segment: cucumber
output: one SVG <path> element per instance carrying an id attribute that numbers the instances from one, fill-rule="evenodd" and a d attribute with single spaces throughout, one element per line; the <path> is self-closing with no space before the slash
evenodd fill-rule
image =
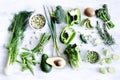
<path id="1" fill-rule="evenodd" d="M 40 67 L 42 71 L 48 73 L 52 70 L 52 66 L 46 63 L 46 61 L 48 57 L 48 55 L 47 54 L 43 54 L 42 57 Z"/>

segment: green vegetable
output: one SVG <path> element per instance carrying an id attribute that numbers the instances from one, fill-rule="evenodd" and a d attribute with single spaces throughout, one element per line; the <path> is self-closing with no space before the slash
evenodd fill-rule
<path id="1" fill-rule="evenodd" d="M 82 34 L 80 34 L 80 37 L 81 41 L 85 43 L 86 45 L 87 41 L 84 35 Z"/>
<path id="2" fill-rule="evenodd" d="M 76 44 L 69 44 L 66 49 L 65 48 L 64 54 L 66 54 L 68 60 L 70 65 L 71 65 L 72 68 L 78 69 L 82 63 L 82 61 L 80 55 L 80 51 Z"/>
<path id="3" fill-rule="evenodd" d="M 99 39 L 95 39 L 93 44 L 95 45 L 93 46 L 96 46 L 100 44 L 101 43 L 101 39 L 97 38 Z"/>
<path id="4" fill-rule="evenodd" d="M 113 67 L 109 67 L 108 70 L 109 73 L 115 73 L 115 68 Z"/>
<path id="5" fill-rule="evenodd" d="M 24 37 L 23 35 L 25 30 L 26 30 L 27 26 L 28 19 L 31 14 L 31 12 L 23 11 L 22 11 L 17 14 L 15 14 L 11 24 L 9 28 L 10 34 L 10 38 L 8 46 L 8 58 L 6 68 L 10 65 L 11 65 L 15 64 L 13 63 L 16 62 L 17 56 L 19 52 L 19 43 L 22 42 L 22 41 Z"/>
<path id="6" fill-rule="evenodd" d="M 56 29 L 55 22 L 53 18 L 52 19 L 50 13 L 51 15 L 51 13 L 49 9 L 47 8 L 47 12 L 45 8 L 44 6 L 44 10 L 47 21 L 49 28 L 50 29 L 53 41 L 56 51 L 58 54 L 58 56 L 60 56 L 60 52 L 57 41 L 57 36 Z M 47 13 L 48 11 L 49 15 L 47 15 Z"/>
<path id="7" fill-rule="evenodd" d="M 97 20 L 97 23 L 96 28 L 101 38 L 104 42 L 104 44 L 110 46 L 114 44 L 115 44 L 115 40 L 114 39 L 108 32 L 104 23 L 103 28 L 104 29 L 100 28 L 100 25 Z"/>
<path id="8" fill-rule="evenodd" d="M 22 71 L 29 70 L 30 70 L 33 75 L 34 75 L 34 72 L 32 66 L 36 66 L 35 65 L 40 63 L 36 61 L 35 56 L 34 54 L 27 51 L 26 52 L 22 52 L 20 55 L 21 61 L 17 60 L 18 64 L 19 62 L 22 67 Z"/>
<path id="9" fill-rule="evenodd" d="M 55 22 L 59 24 L 65 20 L 65 13 L 64 9 L 60 6 L 57 6 L 55 11 L 52 12 L 51 16 L 55 21 Z"/>
<path id="10" fill-rule="evenodd" d="M 51 71 L 52 67 L 52 66 L 46 63 L 46 61 L 48 58 L 47 54 L 43 54 L 42 57 L 41 63 L 40 66 L 41 70 L 47 73 Z"/>
<path id="11" fill-rule="evenodd" d="M 105 56 L 109 56 L 110 55 L 110 51 L 108 50 L 104 50 L 104 52 L 103 52 Z"/>
<path id="12" fill-rule="evenodd" d="M 81 9 L 76 8 L 75 9 L 69 10 L 67 12 L 66 16 L 67 24 L 71 26 L 75 24 L 79 24 L 80 22 L 81 17 L 80 10 Z"/>
<path id="13" fill-rule="evenodd" d="M 75 30 L 67 26 L 68 27 L 63 28 L 63 29 L 60 35 L 60 41 L 65 44 L 69 44 L 74 38 L 76 34 Z"/>
<path id="14" fill-rule="evenodd" d="M 100 73 L 105 74 L 107 73 L 107 69 L 105 68 L 100 68 Z"/>
<path id="15" fill-rule="evenodd" d="M 113 54 L 112 57 L 113 60 L 119 60 L 120 56 L 116 54 Z"/>
<path id="16" fill-rule="evenodd" d="M 32 50 L 33 53 L 43 53 L 43 49 L 46 43 L 50 40 L 51 36 L 50 34 L 44 33 L 42 36 L 40 41 L 37 46 L 33 49 Z"/>
<path id="17" fill-rule="evenodd" d="M 88 51 L 87 56 L 87 58 L 88 62 L 93 63 L 91 64 L 98 62 L 98 61 L 100 57 L 98 53 L 94 51 Z"/>
<path id="18" fill-rule="evenodd" d="M 114 25 L 112 21 L 110 21 L 111 17 L 109 13 L 108 12 L 107 4 L 105 4 L 104 3 L 103 8 L 96 10 L 96 16 L 102 20 L 106 25 L 109 29 L 114 28 L 115 25 Z"/>
<path id="19" fill-rule="evenodd" d="M 22 52 L 22 55 L 21 53 L 20 57 L 22 61 L 17 60 L 17 62 L 21 64 L 22 68 L 22 71 L 24 71 L 28 69 L 29 70 L 33 73 L 31 74 L 34 74 L 32 66 L 37 66 L 35 65 L 39 63 L 38 61 L 37 63 L 34 53 L 43 53 L 44 48 L 45 44 L 49 41 L 51 36 L 49 35 L 51 34 L 44 33 L 42 36 L 40 41 L 36 47 L 30 51 L 29 49 L 25 48 L 22 49 L 26 51 L 27 52 Z"/>
<path id="20" fill-rule="evenodd" d="M 112 59 L 111 58 L 107 58 L 106 57 L 105 62 L 108 64 L 112 63 Z"/>
<path id="21" fill-rule="evenodd" d="M 101 65 L 105 64 L 105 60 L 104 59 L 100 61 L 100 65 Z"/>
<path id="22" fill-rule="evenodd" d="M 87 18 L 83 20 L 82 19 L 81 26 L 85 26 L 84 25 L 89 29 L 93 29 L 93 26 L 91 24 L 89 19 Z"/>

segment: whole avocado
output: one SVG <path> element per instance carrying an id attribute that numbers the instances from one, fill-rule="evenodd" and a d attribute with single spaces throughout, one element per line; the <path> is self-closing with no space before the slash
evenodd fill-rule
<path id="1" fill-rule="evenodd" d="M 40 67 L 42 71 L 47 73 L 51 71 L 52 70 L 52 66 L 46 63 L 46 61 L 48 57 L 48 55 L 47 54 L 43 54 L 42 57 Z"/>

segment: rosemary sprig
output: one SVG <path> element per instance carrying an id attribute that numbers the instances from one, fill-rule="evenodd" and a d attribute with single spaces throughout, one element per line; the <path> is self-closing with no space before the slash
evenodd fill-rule
<path id="1" fill-rule="evenodd" d="M 97 20 L 97 23 L 96 28 L 101 38 L 104 42 L 104 44 L 110 46 L 116 43 L 115 42 L 115 41 L 113 37 L 112 38 L 112 34 L 111 36 L 107 30 L 106 25 L 107 24 L 103 24 L 103 29 L 100 28 L 100 25 Z"/>

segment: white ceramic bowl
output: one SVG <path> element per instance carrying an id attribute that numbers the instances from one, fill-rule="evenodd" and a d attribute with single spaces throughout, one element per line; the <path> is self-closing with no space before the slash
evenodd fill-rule
<path id="1" fill-rule="evenodd" d="M 100 58 L 100 56 L 98 52 L 94 51 L 87 51 L 86 55 L 85 53 L 85 59 L 87 60 L 85 60 L 87 63 L 94 64 L 99 62 Z M 92 63 L 88 61 L 88 57 L 87 57 L 89 53 L 90 52 L 95 52 L 98 56 L 98 60 L 97 60 L 93 63 Z"/>
<path id="2" fill-rule="evenodd" d="M 30 17 L 29 21 L 29 25 L 32 29 L 36 30 L 40 30 L 45 27 L 46 21 L 45 17 L 43 17 L 45 16 L 40 13 L 33 13 Z M 38 15 L 42 16 L 42 17 L 44 20 L 43 26 L 36 26 L 35 27 L 36 23 L 37 22 L 37 23 L 40 22 L 39 19 L 35 19 L 38 20 L 38 21 L 33 22 L 31 21 L 33 21 L 33 17 L 37 16 Z M 35 25 L 32 25 L 33 24 Z M 36 28 L 37 27 L 39 28 Z"/>

